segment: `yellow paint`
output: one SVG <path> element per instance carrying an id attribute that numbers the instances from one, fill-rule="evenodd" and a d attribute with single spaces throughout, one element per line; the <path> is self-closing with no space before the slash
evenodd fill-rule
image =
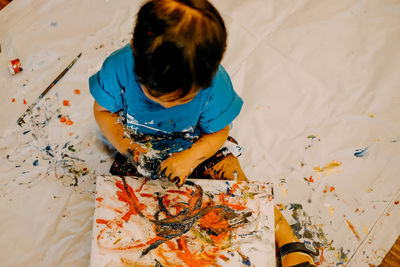
<path id="1" fill-rule="evenodd" d="M 331 205 L 329 209 L 330 214 L 334 214 L 333 213 L 335 209 L 333 205 Z"/>
<path id="2" fill-rule="evenodd" d="M 286 196 L 288 193 L 288 189 L 281 189 L 282 195 L 282 196 Z"/>
<path id="3" fill-rule="evenodd" d="M 342 165 L 342 163 L 338 161 L 334 160 L 322 168 L 320 166 L 314 167 L 314 169 L 319 175 L 318 179 L 319 178 L 320 178 L 323 172 L 326 175 L 328 175 L 333 172 L 335 171 L 335 173 L 338 173 L 342 170 L 336 170 L 334 169 Z"/>
<path id="4" fill-rule="evenodd" d="M 368 235 L 369 231 L 366 225 L 364 223 L 363 227 L 363 231 L 366 235 L 367 233 Z"/>
<path id="5" fill-rule="evenodd" d="M 369 114 L 369 117 L 374 118 L 374 114 Z"/>
<path id="6" fill-rule="evenodd" d="M 113 244 L 115 245 L 116 244 L 120 241 L 121 241 L 123 237 L 121 235 Z"/>

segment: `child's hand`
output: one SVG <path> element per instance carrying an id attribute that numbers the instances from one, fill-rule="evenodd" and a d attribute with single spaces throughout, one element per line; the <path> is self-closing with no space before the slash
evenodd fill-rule
<path id="1" fill-rule="evenodd" d="M 163 162 L 160 167 L 160 175 L 168 178 L 172 182 L 176 182 L 178 186 L 182 186 L 188 176 L 192 173 L 194 169 L 197 165 L 195 161 L 189 157 L 185 156 L 184 150 L 183 152 L 175 153 L 165 160 Z"/>
<path id="2" fill-rule="evenodd" d="M 140 155 L 142 154 L 146 154 L 148 151 L 147 149 L 142 147 L 141 145 L 131 142 L 130 141 L 129 148 L 129 154 L 134 162 L 135 163 L 137 164 L 139 160 Z"/>

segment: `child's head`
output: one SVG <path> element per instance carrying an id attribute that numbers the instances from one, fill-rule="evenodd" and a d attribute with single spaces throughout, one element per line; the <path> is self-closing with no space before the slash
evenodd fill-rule
<path id="1" fill-rule="evenodd" d="M 184 97 L 190 92 L 196 92 L 201 89 L 209 87 L 221 61 L 226 47 L 227 32 L 223 20 L 218 11 L 206 0 L 149 0 L 140 8 L 134 30 L 132 47 L 135 60 L 135 71 L 140 81 L 146 88 L 151 89 L 150 94 L 156 97 L 175 92 L 178 99 Z"/>

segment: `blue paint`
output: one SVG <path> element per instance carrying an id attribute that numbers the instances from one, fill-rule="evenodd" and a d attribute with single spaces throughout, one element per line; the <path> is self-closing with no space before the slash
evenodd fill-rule
<path id="1" fill-rule="evenodd" d="M 51 21 L 50 26 L 55 27 L 57 26 L 57 22 L 52 22 Z"/>
<path id="2" fill-rule="evenodd" d="M 251 266 L 251 263 L 248 257 L 246 259 L 245 257 L 242 261 L 243 264 L 247 266 Z"/>
<path id="3" fill-rule="evenodd" d="M 354 156 L 361 158 L 364 158 L 368 156 L 369 155 L 368 151 L 368 147 L 363 148 L 365 149 L 356 149 L 355 154 L 354 152 Z"/>
<path id="4" fill-rule="evenodd" d="M 38 159 L 37 159 L 33 162 L 33 166 L 38 166 Z"/>

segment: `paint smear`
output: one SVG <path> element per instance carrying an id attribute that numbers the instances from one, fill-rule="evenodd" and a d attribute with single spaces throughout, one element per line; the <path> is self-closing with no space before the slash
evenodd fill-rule
<path id="1" fill-rule="evenodd" d="M 348 226 L 352 232 L 353 232 L 356 237 L 358 241 L 360 241 L 360 237 L 356 230 L 355 229 L 355 228 L 350 221 L 346 219 L 346 221 L 348 225 Z"/>
<path id="2" fill-rule="evenodd" d="M 319 178 L 320 178 L 322 173 L 325 173 L 325 175 L 329 175 L 330 173 L 334 171 L 334 169 L 342 165 L 342 163 L 338 161 L 334 160 L 322 168 L 319 166 L 313 168 L 319 175 L 318 179 Z M 337 172 L 340 172 L 340 170 L 337 170 Z"/>
<path id="3" fill-rule="evenodd" d="M 366 235 L 367 233 L 368 235 L 369 231 L 366 225 L 364 223 L 363 228 L 363 230 Z"/>
<path id="4" fill-rule="evenodd" d="M 355 156 L 361 158 L 365 158 L 369 155 L 368 151 L 368 147 L 363 148 L 365 149 L 356 149 L 354 155 Z"/>

